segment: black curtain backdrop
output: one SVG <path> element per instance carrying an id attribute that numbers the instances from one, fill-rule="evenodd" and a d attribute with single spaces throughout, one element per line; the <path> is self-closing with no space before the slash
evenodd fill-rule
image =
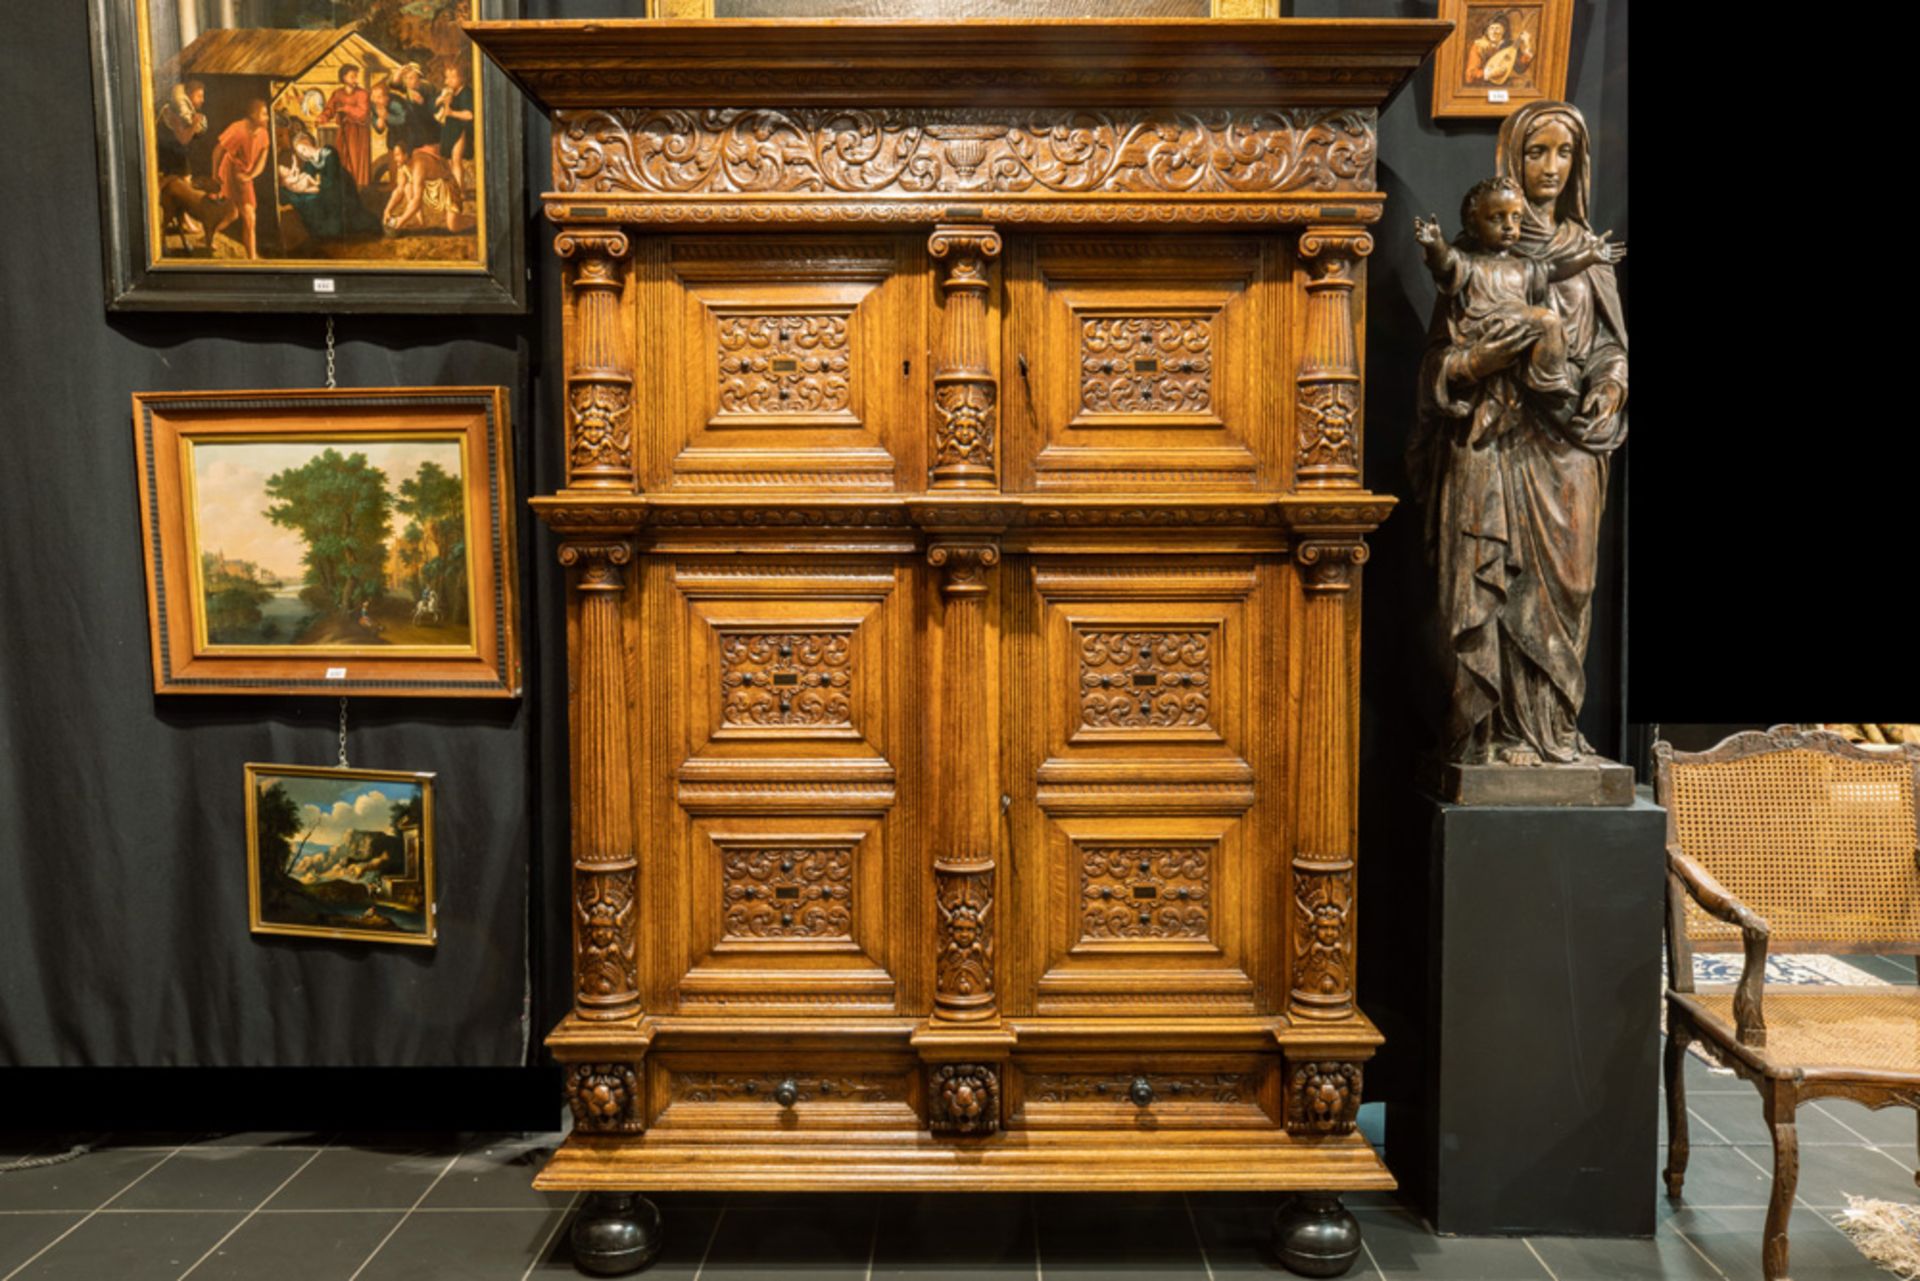
<path id="1" fill-rule="evenodd" d="M 521 618 L 528 693 L 518 703 L 354 699 L 350 751 L 355 764 L 437 772 L 441 946 L 431 952 L 247 934 L 241 765 L 250 761 L 325 763 L 333 759 L 336 703 L 322 698 L 156 698 L 151 691 L 128 395 L 135 390 L 317 386 L 324 374 L 319 316 L 108 315 L 104 312 L 89 92 L 91 65 L 83 5 L 22 7 L 0 52 L 0 70 L 16 101 L 45 105 L 49 127 L 15 130 L 4 182 L 0 286 L 7 368 L 0 409 L 0 888 L 0 1065 L 505 1068 L 543 1061 L 538 1042 L 568 1001 L 566 779 L 561 580 L 550 539 L 530 517 L 520 521 Z M 1369 1077 L 1369 1095 L 1417 1070 L 1417 1047 L 1395 979 L 1424 964 L 1396 950 L 1397 915 L 1413 909 L 1405 869 L 1421 866 L 1423 836 L 1394 830 L 1432 699 L 1414 648 L 1428 584 L 1410 504 L 1381 529 L 1368 567 L 1362 717 L 1362 993 L 1392 1039 Z M 1412 215 L 1438 211 L 1452 229 L 1461 192 L 1493 169 L 1496 123 L 1430 121 L 1431 71 L 1423 71 L 1382 117 L 1380 180 L 1390 199 L 1368 270 L 1367 476 L 1373 489 L 1403 494 L 1415 372 L 1434 290 L 1410 233 Z M 558 273 L 535 199 L 548 168 L 545 124 L 529 118 L 527 202 L 533 309 L 527 318 L 341 317 L 338 332 L 342 385 L 504 384 L 513 389 L 516 485 L 522 498 L 560 483 Z M 1626 237 L 1626 5 L 1620 0 L 1576 4 L 1569 95 L 1585 112 L 1595 141 L 1594 225 Z M 1602 750 L 1619 751 L 1623 725 L 1620 557 L 1625 460 L 1616 469 L 1590 660 L 1586 733 Z M 1296 0 L 1295 16 L 1432 17 L 1431 3 Z M 527 0 L 527 17 L 602 17 L 640 12 L 619 0 Z"/>

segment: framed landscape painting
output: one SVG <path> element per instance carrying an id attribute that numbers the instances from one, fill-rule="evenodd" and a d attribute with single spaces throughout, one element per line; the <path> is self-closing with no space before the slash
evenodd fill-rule
<path id="1" fill-rule="evenodd" d="M 524 310 L 521 179 L 521 99 L 464 34 L 462 20 L 517 16 L 520 0 L 89 0 L 97 66 L 95 91 L 110 309 L 505 311 Z"/>
<path id="2" fill-rule="evenodd" d="M 505 390 L 500 388 L 135 394 L 134 402 L 155 691 L 161 693 L 289 693 L 512 697 L 520 692 L 514 568 L 513 496 Z"/>
<path id="3" fill-rule="evenodd" d="M 247 763 L 246 767 L 249 901 L 251 931 L 433 946 L 437 940 L 434 906 L 433 774 Z"/>

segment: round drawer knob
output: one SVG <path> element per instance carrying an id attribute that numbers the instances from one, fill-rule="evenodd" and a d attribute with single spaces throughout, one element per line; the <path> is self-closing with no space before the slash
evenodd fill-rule
<path id="1" fill-rule="evenodd" d="M 791 1077 L 782 1081 L 776 1088 L 773 1096 L 776 1102 L 783 1108 L 792 1108 L 798 1100 L 799 1094 L 797 1084 Z"/>
<path id="2" fill-rule="evenodd" d="M 1138 1076 L 1133 1080 L 1129 1093 L 1131 1099 L 1138 1107 L 1146 1108 L 1154 1101 L 1155 1093 L 1152 1085 L 1145 1076 Z"/>

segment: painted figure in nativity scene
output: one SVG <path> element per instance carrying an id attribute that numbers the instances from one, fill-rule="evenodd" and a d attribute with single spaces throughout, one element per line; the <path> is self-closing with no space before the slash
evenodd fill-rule
<path id="1" fill-rule="evenodd" d="M 1486 271 L 1479 304 L 1445 287 L 1436 303 L 1421 370 L 1419 415 L 1407 463 L 1425 505 L 1427 547 L 1438 572 L 1438 611 L 1449 698 L 1442 747 L 1455 763 L 1531 765 L 1591 760 L 1594 751 L 1578 729 L 1610 455 L 1626 440 L 1627 338 L 1614 264 L 1622 249 L 1589 227 L 1590 143 L 1584 118 L 1570 103 L 1528 103 L 1502 123 L 1496 169 L 1522 196 L 1516 236 L 1505 228 L 1508 197 L 1491 198 L 1483 219 L 1503 253 L 1525 261 L 1527 271 Z M 1479 273 L 1462 247 L 1450 258 L 1422 236 L 1444 284 Z M 1540 355 L 1550 330 L 1534 312 L 1544 305 L 1558 321 L 1550 355 Z"/>
<path id="2" fill-rule="evenodd" d="M 390 151 L 394 185 L 393 191 L 380 220 L 389 232 L 430 228 L 435 224 L 443 225 L 448 232 L 459 232 L 471 226 L 474 220 L 466 214 L 463 188 L 448 166 L 435 149 L 411 147 L 407 142 L 395 140 Z"/>
<path id="3" fill-rule="evenodd" d="M 378 235 L 381 221 L 364 205 L 359 185 L 347 169 L 342 156 L 334 148 L 321 146 L 309 133 L 296 134 L 292 146 L 294 159 L 280 171 L 280 183 L 287 203 L 292 206 L 309 234 L 319 239 Z"/>
<path id="4" fill-rule="evenodd" d="M 443 88 L 436 102 L 435 119 L 441 125 L 438 137 L 439 154 L 449 165 L 463 188 L 470 187 L 467 171 L 467 157 L 472 144 L 474 102 L 465 67 L 460 62 L 451 62 L 445 67 Z"/>
<path id="5" fill-rule="evenodd" d="M 200 80 L 191 80 L 174 86 L 158 113 L 159 128 L 155 131 L 157 169 L 162 176 L 188 176 L 192 170 L 191 151 L 195 142 L 207 132 L 209 121 L 204 111 L 207 90 Z"/>
<path id="6" fill-rule="evenodd" d="M 369 90 L 360 84 L 361 68 L 347 63 L 339 69 L 341 86 L 334 90 L 316 123 L 322 126 L 332 126 L 335 131 L 332 149 L 339 155 L 340 162 L 358 188 L 367 188 L 372 180 L 371 143 L 371 100 Z"/>
<path id="7" fill-rule="evenodd" d="M 219 221 L 209 230 L 208 243 L 210 248 L 213 236 L 238 220 L 242 222 L 243 240 L 247 258 L 258 258 L 257 235 L 257 200 L 254 182 L 266 168 L 271 150 L 267 103 L 261 99 L 253 99 L 244 117 L 229 124 L 220 135 L 213 155 L 213 176 L 220 200 L 227 206 Z"/>

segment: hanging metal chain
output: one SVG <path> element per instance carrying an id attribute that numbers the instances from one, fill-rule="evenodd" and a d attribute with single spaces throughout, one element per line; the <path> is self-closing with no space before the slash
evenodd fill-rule
<path id="1" fill-rule="evenodd" d="M 337 388 L 335 335 L 335 318 L 329 314 L 326 318 L 326 337 L 325 344 L 326 366 L 326 388 L 330 390 Z"/>
<path id="2" fill-rule="evenodd" d="M 338 749 L 338 767 L 342 769 L 349 768 L 347 745 L 348 711 L 348 698 L 344 695 L 340 697 L 339 710 Z"/>

